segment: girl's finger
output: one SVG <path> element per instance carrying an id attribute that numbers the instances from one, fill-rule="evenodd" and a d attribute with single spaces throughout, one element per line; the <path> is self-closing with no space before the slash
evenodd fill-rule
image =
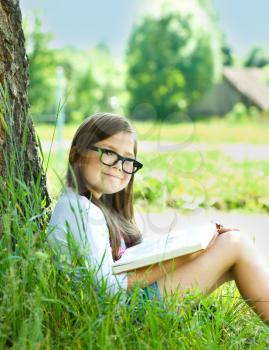
<path id="1" fill-rule="evenodd" d="M 240 229 L 236 228 L 227 228 L 219 224 L 217 224 L 216 232 L 214 236 L 212 238 L 207 247 L 207 249 L 213 245 L 218 235 L 229 231 L 240 231 Z"/>
<path id="2" fill-rule="evenodd" d="M 230 231 L 240 231 L 240 229 L 236 228 L 230 228 L 222 227 L 218 229 L 219 234 L 220 234 Z"/>

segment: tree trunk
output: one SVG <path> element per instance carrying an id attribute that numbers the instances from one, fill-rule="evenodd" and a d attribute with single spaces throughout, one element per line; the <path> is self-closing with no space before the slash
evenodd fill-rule
<path id="1" fill-rule="evenodd" d="M 22 155 L 18 164 L 14 169 L 14 180 L 19 174 L 23 174 L 24 181 L 31 190 L 31 184 L 39 178 L 40 182 L 40 189 L 45 207 L 49 208 L 50 200 L 46 185 L 46 177 L 43 171 L 39 155 L 37 142 L 32 120 L 28 115 L 28 107 L 29 107 L 27 94 L 28 80 L 28 63 L 24 45 L 25 41 L 21 23 L 21 13 L 18 0 L 0 0 L 0 104 L 0 177 L 5 179 L 7 167 L 4 158 L 4 153 L 10 154 L 15 151 L 19 154 L 20 150 L 23 149 L 23 132 L 25 125 L 27 130 L 25 150 Z M 12 135 L 8 135 L 5 128 L 5 123 L 10 127 Z M 11 145 L 11 136 L 13 140 Z M 6 101 L 4 95 L 6 95 Z"/>

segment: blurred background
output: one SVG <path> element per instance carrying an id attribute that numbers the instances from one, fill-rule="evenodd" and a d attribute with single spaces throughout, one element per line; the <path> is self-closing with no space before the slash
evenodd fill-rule
<path id="1" fill-rule="evenodd" d="M 30 92 L 31 112 L 36 123 L 55 121 L 55 112 L 59 103 L 59 68 L 63 69 L 65 105 L 65 123 L 79 122 L 88 115 L 99 110 L 114 110 L 142 120 L 151 119 L 167 119 L 170 114 L 182 112 L 198 117 L 213 115 L 224 115 L 231 111 L 236 103 L 243 102 L 241 108 L 252 106 L 267 110 L 266 95 L 259 94 L 256 90 L 263 86 L 252 87 L 247 84 L 248 79 L 258 84 L 258 74 L 266 84 L 269 80 L 268 65 L 269 61 L 267 32 L 269 26 L 266 16 L 269 5 L 265 0 L 254 2 L 214 0 L 163 0 L 151 1 L 133 0 L 129 2 L 122 0 L 111 2 L 102 0 L 97 3 L 92 1 L 77 1 L 75 6 L 70 1 L 34 0 L 22 0 L 21 4 L 27 48 L 30 64 Z M 134 112 L 141 104 L 149 104 L 146 114 Z"/>
<path id="2" fill-rule="evenodd" d="M 146 225 L 158 234 L 161 224 L 151 226 L 159 219 L 172 225 L 174 220 L 170 210 L 197 218 L 209 210 L 217 210 L 215 217 L 240 223 L 254 233 L 262 234 L 261 248 L 267 238 L 264 228 L 269 225 L 269 70 L 268 15 L 269 5 L 267 1 L 195 0 L 146 0 L 85 1 L 20 0 L 29 66 L 30 83 L 29 90 L 31 113 L 42 147 L 50 194 L 56 200 L 65 174 L 69 146 L 76 129 L 84 118 L 98 111 L 110 111 L 127 116 L 138 133 L 139 141 L 139 158 L 146 166 L 136 174 L 135 189 L 135 204 L 139 213 L 143 213 L 166 212 L 167 216 L 153 216 Z M 162 227 L 167 231 L 167 223 Z"/>
<path id="3" fill-rule="evenodd" d="M 76 129 L 84 118 L 98 111 L 110 111 L 128 116 L 139 136 L 139 159 L 147 165 L 137 175 L 135 190 L 136 206 L 142 210 L 158 211 L 171 208 L 193 215 L 211 207 L 224 213 L 234 211 L 252 214 L 264 214 L 269 212 L 269 169 L 268 162 L 269 146 L 268 142 L 269 120 L 269 86 L 268 21 L 266 17 L 269 7 L 266 1 L 183 0 L 129 1 L 120 0 L 114 1 L 101 0 L 97 2 L 78 0 L 75 4 L 68 1 L 36 0 L 22 0 L 21 4 L 30 78 L 29 93 L 31 112 L 42 147 L 50 194 L 56 199 L 64 179 L 69 146 Z"/>

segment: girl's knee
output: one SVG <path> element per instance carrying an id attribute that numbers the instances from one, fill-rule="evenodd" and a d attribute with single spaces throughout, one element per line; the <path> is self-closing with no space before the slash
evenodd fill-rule
<path id="1" fill-rule="evenodd" d="M 239 243 L 242 239 L 242 233 L 241 229 L 240 231 L 235 230 L 231 230 L 229 231 L 228 231 L 219 235 L 218 237 L 222 239 L 224 239 L 230 242 L 236 244 L 234 243 Z"/>
<path id="2" fill-rule="evenodd" d="M 238 253 L 242 251 L 243 252 L 248 245 L 249 247 L 249 243 L 246 237 L 242 231 L 231 230 L 221 234 L 217 237 L 217 239 L 222 248 L 227 250 L 230 251 Z"/>

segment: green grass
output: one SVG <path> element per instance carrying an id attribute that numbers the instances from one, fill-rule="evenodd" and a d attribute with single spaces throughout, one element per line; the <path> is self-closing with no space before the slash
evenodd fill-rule
<path id="1" fill-rule="evenodd" d="M 44 212 L 38 184 L 32 183 L 31 187 L 25 185 L 21 177 L 19 182 L 15 180 L 12 166 L 7 162 L 9 176 L 5 182 L 1 177 L 0 202 L 3 229 L 0 241 L 1 284 L 0 301 L 0 349 L 10 348 L 22 350 L 37 349 L 192 349 L 263 349 L 269 347 L 268 328 L 241 299 L 232 282 L 220 288 L 208 297 L 203 296 L 196 290 L 190 291 L 183 297 L 175 293 L 171 298 L 164 297 L 163 302 L 168 310 L 164 312 L 158 304 L 151 304 L 144 302 L 143 309 L 139 309 L 142 301 L 138 294 L 142 291 L 135 287 L 130 295 L 130 305 L 119 304 L 119 299 L 123 296 L 120 292 L 113 296 L 107 294 L 105 279 L 99 289 L 96 290 L 93 271 L 87 269 L 85 259 L 74 256 L 70 265 L 62 264 L 59 270 L 59 265 L 46 241 L 46 225 L 48 217 Z M 41 216 L 45 225 L 39 225 Z"/>
<path id="2" fill-rule="evenodd" d="M 138 204 L 145 208 L 149 205 L 163 209 L 170 206 L 176 208 L 181 211 L 190 212 L 194 211 L 200 208 L 206 208 L 213 207 L 220 210 L 234 210 L 252 213 L 269 213 L 269 162 L 263 161 L 244 161 L 239 163 L 225 156 L 220 151 L 212 151 L 201 153 L 180 151 L 182 152 L 164 153 L 158 155 L 143 153 L 140 158 L 145 165 L 141 172 L 137 173 L 135 189 L 135 197 Z"/>
<path id="3" fill-rule="evenodd" d="M 46 241 L 46 231 L 49 214 L 45 209 L 38 183 L 34 182 L 26 185 L 20 172 L 15 175 L 14 166 L 23 166 L 23 159 L 17 159 L 15 143 L 9 154 L 5 154 L 5 178 L 0 177 L 0 199 L 1 221 L 0 252 L 0 349 L 10 348 L 22 350 L 39 349 L 180 349 L 264 349 L 269 347 L 268 328 L 247 306 L 241 299 L 233 284 L 227 284 L 206 298 L 197 291 L 191 291 L 183 298 L 176 294 L 172 299 L 164 298 L 164 303 L 170 312 L 163 312 L 157 304 L 145 304 L 143 313 L 139 313 L 138 308 L 140 300 L 137 296 L 138 289 L 134 289 L 129 308 L 119 303 L 120 293 L 112 297 L 105 293 L 105 280 L 100 289 L 96 289 L 92 271 L 88 270 L 85 260 L 74 256 L 70 265 L 60 269 L 58 263 Z M 197 168 L 198 159 L 189 154 L 180 158 L 179 163 L 174 159 L 173 177 L 179 171 L 178 179 Z M 218 153 L 209 155 L 201 169 L 207 179 L 214 176 L 214 170 L 220 167 L 219 176 L 227 171 L 226 166 L 231 163 L 218 164 Z M 64 171 L 66 160 L 52 156 L 51 160 L 58 172 Z M 156 171 L 165 169 L 170 158 L 160 157 Z M 252 164 L 245 164 L 244 169 L 250 180 Z M 158 163 L 151 156 L 145 154 L 143 161 Z M 200 174 L 200 170 L 191 174 L 191 179 Z M 151 176 L 148 169 L 143 176 Z M 170 187 L 170 178 L 165 180 Z M 53 167 L 48 168 L 50 176 Z M 155 203 L 150 198 L 148 203 Z M 231 164 L 232 169 L 238 166 Z M 79 279 L 76 272 L 80 272 Z M 20 154 L 24 153 L 22 148 Z"/>
<path id="4" fill-rule="evenodd" d="M 131 122 L 137 132 L 139 140 L 152 141 L 156 140 L 165 141 L 171 141 L 179 143 L 205 142 L 214 144 L 223 143 L 245 143 L 264 144 L 268 143 L 269 127 L 269 118 L 256 121 L 243 121 L 239 122 L 218 118 L 214 118 L 207 120 L 194 122 L 190 121 L 176 124 L 165 124 L 150 122 Z M 36 125 L 36 130 L 41 140 L 51 140 L 53 132 L 53 125 L 41 124 Z M 72 139 L 78 125 L 69 124 L 64 127 L 64 138 L 68 140 Z"/>
<path id="5" fill-rule="evenodd" d="M 67 168 L 68 152 L 64 152 L 63 154 L 59 153 L 51 153 L 49 158 L 49 152 L 45 152 L 44 155 L 44 163 L 47 167 L 47 184 L 48 190 L 51 196 L 53 202 L 54 204 L 57 199 L 59 194 L 62 186 L 62 182 L 64 182 Z M 48 162 L 49 159 L 49 164 Z"/>
<path id="6" fill-rule="evenodd" d="M 41 228 L 37 221 L 32 219 L 35 215 L 40 215 L 42 207 L 38 196 L 32 197 L 32 189 L 26 190 L 24 186 L 18 185 L 15 191 L 1 191 L 0 204 L 3 215 L 4 231 L 0 241 L 1 282 L 0 305 L 0 349 L 9 348 L 22 350 L 35 349 L 176 349 L 263 349 L 269 347 L 268 328 L 247 306 L 241 299 L 233 284 L 227 284 L 206 298 L 197 291 L 191 291 L 183 298 L 176 294 L 171 298 L 164 298 L 164 304 L 169 310 L 165 312 L 156 304 L 144 304 L 144 312 L 139 312 L 139 304 L 142 300 L 137 297 L 138 289 L 134 289 L 129 308 L 118 303 L 121 294 L 110 296 L 105 293 L 105 281 L 99 291 L 94 288 L 93 273 L 85 268 L 86 264 L 83 260 L 73 259 L 72 264 L 64 270 L 59 270 L 51 250 L 47 244 L 45 228 Z M 5 190 L 13 189 L 10 180 L 6 185 Z M 80 278 L 75 277 L 79 268 Z M 38 193 L 37 187 L 34 193 Z"/>

